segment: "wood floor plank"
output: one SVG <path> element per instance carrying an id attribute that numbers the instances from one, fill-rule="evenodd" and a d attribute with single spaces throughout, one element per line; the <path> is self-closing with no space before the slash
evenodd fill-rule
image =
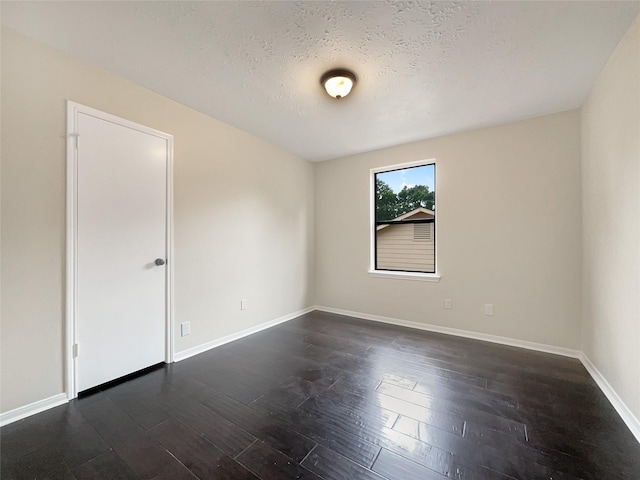
<path id="1" fill-rule="evenodd" d="M 16 458 L 3 458 L 0 468 L 0 478 L 5 479 L 17 480 L 38 479 L 50 479 L 73 480 L 77 478 L 59 451 L 53 448 L 42 448 Z"/>
<path id="2" fill-rule="evenodd" d="M 356 462 L 366 466 L 370 466 L 379 452 L 379 448 L 349 433 L 333 429 L 325 424 L 317 422 L 313 418 L 296 411 L 284 415 L 278 414 L 271 416 L 249 408 L 225 396 L 215 396 L 203 403 L 208 407 L 219 413 L 232 421 L 236 422 L 248 431 L 294 460 L 301 461 L 315 445 L 317 442 L 334 449 Z"/>
<path id="3" fill-rule="evenodd" d="M 392 428 L 397 431 L 422 441 L 426 442 L 428 435 L 429 424 L 419 421 L 409 417 L 399 416 Z M 462 421 L 459 426 L 457 424 L 452 432 L 462 437 L 465 431 L 465 422 Z M 446 429 L 447 424 L 444 425 Z"/>
<path id="4" fill-rule="evenodd" d="M 295 376 L 291 376 L 279 384 L 276 388 L 285 390 L 296 395 L 301 398 L 306 399 L 310 397 L 324 393 L 329 388 L 338 380 L 331 378 L 318 379 L 317 381 L 311 382 Z"/>
<path id="5" fill-rule="evenodd" d="M 393 430 L 378 422 L 364 422 L 351 418 L 348 407 L 341 407 L 337 404 L 331 409 L 316 409 L 314 414 L 323 419 L 323 422 L 344 430 L 384 449 L 390 450 L 415 462 L 444 474 L 462 467 L 454 464 L 454 456 L 444 448 L 437 448 L 430 444 L 423 442 L 397 431 Z M 452 439 L 444 436 L 437 442 L 441 444 L 445 441 Z M 309 405 L 305 408 L 313 408 Z M 442 434 L 447 433 L 442 430 Z"/>
<path id="6" fill-rule="evenodd" d="M 516 395 L 511 395 L 490 391 L 485 388 L 455 385 L 455 387 L 448 383 L 432 381 L 424 377 L 418 380 L 413 388 L 414 391 L 434 397 L 439 397 L 451 400 L 460 400 L 462 401 L 470 399 L 503 406 L 513 409 L 518 409 L 520 404 Z M 393 382 L 384 382 L 388 384 L 393 384 Z M 406 388 L 402 385 L 397 385 Z"/>
<path id="7" fill-rule="evenodd" d="M 171 417 L 171 413 L 156 402 L 154 402 L 155 397 L 147 395 L 141 395 L 135 391 L 128 390 L 123 392 L 115 393 L 107 393 L 110 399 L 120 408 L 139 424 L 143 429 L 147 430 L 163 422 Z"/>
<path id="8" fill-rule="evenodd" d="M 321 480 L 321 478 L 280 452 L 272 448 L 264 442 L 256 442 L 236 459 L 256 474 L 263 480 L 277 480 L 289 478 L 303 480 Z"/>
<path id="9" fill-rule="evenodd" d="M 284 415 L 279 415 L 275 418 L 281 423 L 287 425 L 315 441 L 319 444 L 332 450 L 337 452 L 358 464 L 368 468 L 372 465 L 380 450 L 380 447 L 344 429 L 327 422 L 321 417 L 301 411 L 294 411 Z"/>
<path id="10" fill-rule="evenodd" d="M 367 351 L 366 357 L 375 362 L 382 362 L 387 369 L 394 369 L 401 372 L 405 375 L 410 375 L 416 378 L 438 379 L 441 383 L 450 382 L 462 383 L 479 387 L 485 388 L 487 383 L 486 372 L 456 362 L 452 362 L 430 357 L 423 353 L 417 354 L 413 352 L 398 352 L 395 344 L 387 346 L 371 346 Z"/>
<path id="11" fill-rule="evenodd" d="M 398 418 L 398 414 L 375 405 L 363 403 L 362 404 L 350 403 L 345 402 L 345 396 L 336 396 L 328 394 L 309 399 L 300 406 L 300 410 L 313 412 L 319 414 L 324 415 L 330 420 L 340 423 L 350 423 L 355 422 L 362 426 L 369 424 L 379 427 L 392 427 Z"/>
<path id="12" fill-rule="evenodd" d="M 150 478 L 159 475 L 168 469 L 172 468 L 175 460 L 158 442 L 155 438 L 151 436 L 130 417 L 118 407 L 106 396 L 96 396 L 86 402 L 78 401 L 70 407 L 77 410 L 96 430 L 126 464 L 133 471 L 141 478 Z"/>
<path id="13" fill-rule="evenodd" d="M 368 396 L 361 396 L 340 390 L 332 388 L 330 392 L 308 400 L 302 404 L 302 408 L 314 408 L 320 411 L 329 408 L 336 411 L 343 411 L 346 406 L 350 413 L 364 418 L 368 421 L 375 421 L 389 427 L 393 425 L 398 416 L 406 416 L 441 429 L 461 434 L 464 421 L 462 417 L 449 414 L 445 412 L 440 412 L 393 397 L 373 392 Z"/>
<path id="14" fill-rule="evenodd" d="M 290 458 L 300 462 L 312 450 L 316 443 L 297 431 L 288 429 L 286 424 L 282 423 L 259 411 L 253 409 L 231 398 L 221 394 L 207 400 L 202 404 L 211 411 L 216 413 L 237 425 L 259 439 L 267 443 Z"/>
<path id="15" fill-rule="evenodd" d="M 195 475 L 200 478 L 223 479 L 255 479 L 256 477 L 239 464 L 228 457 L 219 449 L 194 430 L 172 418 L 151 429 L 150 433 L 155 436 L 164 447 Z"/>
<path id="16" fill-rule="evenodd" d="M 74 474 L 78 480 L 94 480 L 111 479 L 134 480 L 139 477 L 118 457 L 116 453 L 112 451 L 108 451 L 98 456 L 75 469 Z"/>
<path id="17" fill-rule="evenodd" d="M 409 460 L 401 456 L 383 449 L 380 454 L 372 469 L 376 472 L 388 478 L 401 478 L 405 480 L 443 480 L 448 478 L 448 477 Z"/>
<path id="18" fill-rule="evenodd" d="M 201 401 L 212 396 L 218 392 L 204 383 L 186 374 L 173 373 L 173 369 L 172 369 L 172 374 L 167 375 L 165 383 L 160 390 L 157 395 L 162 396 L 166 394 L 173 394 L 190 400 Z"/>
<path id="19" fill-rule="evenodd" d="M 326 480 L 385 480 L 381 476 L 357 463 L 353 462 L 345 457 L 337 453 L 334 450 L 318 445 L 304 461 L 303 465 Z"/>
<path id="20" fill-rule="evenodd" d="M 168 395 L 163 398 L 167 405 L 172 405 L 173 417 L 179 420 L 183 423 L 199 433 L 221 450 L 232 457 L 236 456 L 256 440 L 254 436 L 239 427 L 234 423 L 219 415 L 197 402 L 184 400 L 180 397 L 176 397 Z"/>
<path id="21" fill-rule="evenodd" d="M 37 463 L 39 458 L 60 456 L 62 461 L 72 469 L 109 449 L 109 446 L 97 432 L 90 423 L 86 421 L 78 411 L 71 409 L 65 405 L 44 412 L 40 414 L 3 427 L 0 431 L 0 463 L 2 467 L 14 462 L 21 457 L 37 452 L 32 458 L 32 463 Z"/>
<path id="22" fill-rule="evenodd" d="M 296 408 L 305 401 L 307 397 L 301 395 L 292 389 L 285 387 L 275 386 L 253 401 L 248 404 L 252 407 L 270 414 L 281 412 L 285 413 L 288 411 Z"/>
<path id="23" fill-rule="evenodd" d="M 459 417 L 472 420 L 482 425 L 504 432 L 524 437 L 524 425 L 522 416 L 515 408 L 476 401 L 449 400 L 431 396 L 415 391 L 410 391 L 393 385 L 381 384 L 377 390 L 384 398 L 388 396 L 426 409 L 450 413 Z M 409 412 L 412 407 L 404 406 L 402 412 L 397 413 L 413 416 Z M 394 402 L 399 406 L 399 402 Z"/>

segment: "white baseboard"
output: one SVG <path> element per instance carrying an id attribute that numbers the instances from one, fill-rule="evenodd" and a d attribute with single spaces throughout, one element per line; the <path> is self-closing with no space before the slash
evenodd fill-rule
<path id="1" fill-rule="evenodd" d="M 211 349 L 239 339 L 285 322 L 312 311 L 316 308 L 312 306 L 263 323 L 209 342 L 178 352 L 174 353 L 174 362 L 181 361 L 193 356 L 207 351 Z"/>
<path id="2" fill-rule="evenodd" d="M 180 361 L 219 346 L 258 332 L 295 318 L 306 313 L 313 311 L 316 307 L 309 307 L 292 313 L 258 325 L 224 337 L 174 354 L 174 361 Z M 66 393 L 62 393 L 15 409 L 4 413 L 0 414 L 0 427 L 54 407 L 64 404 L 69 400 Z"/>
<path id="3" fill-rule="evenodd" d="M 400 326 L 480 340 L 565 356 L 579 359 L 636 438 L 640 443 L 640 422 L 626 405 L 613 388 L 586 355 L 580 351 L 549 345 L 464 330 L 427 324 L 339 309 L 328 307 L 316 306 L 315 310 Z"/>
<path id="4" fill-rule="evenodd" d="M 573 358 L 580 358 L 582 352 L 572 349 L 522 340 L 447 327 L 375 315 L 345 310 L 321 306 L 315 306 L 316 310 L 369 320 L 378 322 L 438 333 L 479 340 L 537 351 L 565 356 Z"/>
<path id="5" fill-rule="evenodd" d="M 585 354 L 581 353 L 580 359 L 586 369 L 611 403 L 622 419 L 629 428 L 639 443 L 640 441 L 640 422 L 620 397 L 602 374 Z"/>
<path id="6" fill-rule="evenodd" d="M 39 401 L 34 402 L 7 412 L 0 414 L 0 426 L 4 426 L 27 417 L 58 406 L 68 402 L 68 398 L 66 393 L 61 393 Z"/>
<path id="7" fill-rule="evenodd" d="M 322 306 L 312 306 L 221 338 L 174 354 L 174 361 L 180 361 L 211 349 L 269 328 L 315 310 L 421 330 L 485 341 L 580 359 L 588 372 L 611 403 L 636 438 L 640 443 L 640 422 L 626 405 L 601 373 L 583 352 L 566 348 L 532 342 L 476 332 L 410 321 Z M 16 409 L 0 414 L 0 427 L 68 402 L 67 393 L 61 393 Z"/>

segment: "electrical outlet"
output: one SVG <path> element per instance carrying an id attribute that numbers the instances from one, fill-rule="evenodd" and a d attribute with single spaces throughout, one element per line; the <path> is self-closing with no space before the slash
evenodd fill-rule
<path id="1" fill-rule="evenodd" d="M 445 299 L 444 302 L 444 308 L 447 309 L 452 309 L 452 300 L 450 299 Z"/>
<path id="2" fill-rule="evenodd" d="M 242 299 L 240 303 L 240 309 L 243 310 L 247 310 L 248 306 L 247 301 L 246 299 Z"/>
<path id="3" fill-rule="evenodd" d="M 494 305 L 492 304 L 485 304 L 485 315 L 489 316 L 493 316 L 494 314 Z"/>
<path id="4" fill-rule="evenodd" d="M 185 336 L 190 335 L 190 322 L 185 322 L 181 323 L 181 336 Z"/>

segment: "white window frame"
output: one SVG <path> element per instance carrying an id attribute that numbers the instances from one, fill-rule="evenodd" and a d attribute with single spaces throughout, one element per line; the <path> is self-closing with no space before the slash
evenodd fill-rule
<path id="1" fill-rule="evenodd" d="M 379 270 L 375 269 L 376 242 L 375 241 L 376 230 L 375 201 L 375 175 L 384 172 L 428 165 L 437 163 L 435 158 L 397 164 L 374 168 L 370 170 L 370 191 L 369 195 L 370 211 L 370 258 L 368 274 L 370 277 L 396 279 L 412 280 L 432 282 L 440 282 L 440 277 L 437 252 L 438 246 L 438 229 L 437 227 L 438 217 L 437 213 L 435 220 L 436 227 L 434 229 L 435 239 L 435 273 L 412 272 Z M 435 168 L 435 176 L 437 177 L 438 168 Z M 437 204 L 437 190 L 435 194 Z"/>

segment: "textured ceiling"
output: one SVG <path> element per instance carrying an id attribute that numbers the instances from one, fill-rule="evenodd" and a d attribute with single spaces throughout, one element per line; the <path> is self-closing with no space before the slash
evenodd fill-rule
<path id="1" fill-rule="evenodd" d="M 557 1 L 483 2 L 401 2 L 379 1 L 337 2 L 251 2 L 4 2 L 0 5 L 3 24 L 128 79 L 179 102 L 267 140 L 309 160 L 322 160 L 451 133 L 579 107 L 606 61 L 640 9 L 640 2 Z M 318 83 L 322 72 L 335 67 L 350 67 L 360 79 L 351 96 L 339 101 L 327 97 Z"/>

